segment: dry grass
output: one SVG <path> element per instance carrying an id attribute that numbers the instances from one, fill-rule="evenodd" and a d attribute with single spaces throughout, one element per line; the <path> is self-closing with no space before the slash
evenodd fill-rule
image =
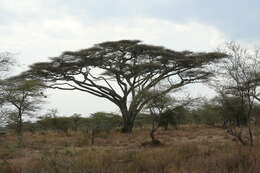
<path id="1" fill-rule="evenodd" d="M 158 131 L 156 135 L 164 145 L 159 147 L 141 147 L 142 142 L 149 140 L 149 129 L 135 129 L 133 134 L 122 134 L 116 131 L 111 133 L 100 134 L 95 141 L 95 145 L 90 145 L 89 135 L 78 132 L 71 132 L 70 136 L 52 132 L 48 132 L 44 134 L 34 134 L 26 133 L 24 137 L 24 146 L 19 148 L 16 144 L 16 138 L 11 135 L 0 139 L 0 173 L 122 173 L 126 172 L 133 173 L 195 173 L 248 173 L 256 173 L 260 172 L 260 149 L 258 140 L 254 148 L 242 147 L 222 130 L 203 126 L 188 126 L 183 126 L 176 130 L 163 131 L 163 130 Z"/>

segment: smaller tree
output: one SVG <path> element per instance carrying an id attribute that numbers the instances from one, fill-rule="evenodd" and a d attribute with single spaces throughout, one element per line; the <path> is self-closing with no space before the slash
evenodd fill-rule
<path id="1" fill-rule="evenodd" d="M 7 52 L 0 52 L 0 79 L 3 79 L 8 72 L 10 72 L 10 68 L 15 62 L 12 54 Z M 0 114 L 0 127 L 3 126 L 5 126 L 7 122 L 7 113 L 8 111 L 2 107 L 3 105 L 3 100 L 1 99 L 2 97 L 0 94 L 0 109 L 1 107 Z M 0 84 L 2 83 L 1 81 Z"/>
<path id="2" fill-rule="evenodd" d="M 16 132 L 20 143 L 21 141 L 22 143 L 23 124 L 23 120 L 24 116 L 31 116 L 35 115 L 33 113 L 40 108 L 40 103 L 42 103 L 42 98 L 47 96 L 43 96 L 43 89 L 42 84 L 40 81 L 36 80 L 30 80 L 15 78 L 11 78 L 4 81 L 2 81 L 1 89 L 0 94 L 1 92 L 1 100 L 5 107 L 9 108 L 9 114 L 8 119 L 10 123 L 14 123 L 16 126 Z"/>
<path id="3" fill-rule="evenodd" d="M 184 100 L 180 101 L 173 98 L 169 95 L 162 94 L 160 89 L 154 89 L 153 91 L 147 92 L 145 96 L 143 97 L 147 97 L 151 99 L 150 100 L 149 102 L 146 106 L 146 110 L 150 111 L 149 112 L 152 117 L 152 128 L 150 134 L 150 136 L 152 140 L 152 145 L 156 145 L 161 144 L 159 140 L 155 138 L 155 133 L 160 126 L 162 126 L 166 129 L 167 129 L 169 124 L 171 124 L 175 125 L 175 123 L 177 123 L 177 115 L 180 110 L 186 106 L 190 105 L 195 100 L 193 99 Z"/>
<path id="4" fill-rule="evenodd" d="M 149 102 L 146 106 L 146 110 L 148 110 L 149 111 L 151 116 L 152 116 L 152 128 L 150 132 L 151 142 L 152 145 L 157 145 L 161 143 L 158 139 L 155 138 L 155 133 L 159 127 L 159 121 L 164 110 L 165 110 L 170 107 L 172 103 L 172 99 L 170 96 L 161 94 L 160 90 L 154 90 L 147 93 L 146 93 L 145 97 L 149 97 L 151 98 Z"/>

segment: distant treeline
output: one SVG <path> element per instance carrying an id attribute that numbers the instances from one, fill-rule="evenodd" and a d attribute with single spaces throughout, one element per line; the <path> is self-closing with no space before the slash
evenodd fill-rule
<path id="1" fill-rule="evenodd" d="M 99 131 L 108 132 L 112 130 L 119 130 L 122 126 L 122 116 L 112 113 L 101 112 L 97 112 L 88 117 L 83 117 L 77 114 L 70 116 L 63 117 L 59 116 L 53 116 L 55 117 L 48 116 L 40 117 L 38 121 L 34 122 L 24 122 L 23 127 L 24 131 L 35 132 L 53 131 L 62 132 L 68 135 L 70 131 L 84 131 L 89 132 L 93 130 L 98 132 Z M 224 127 L 227 122 L 232 122 L 237 125 L 241 125 L 246 124 L 246 119 L 243 114 L 235 112 L 235 105 L 233 104 L 234 109 L 226 108 L 222 105 L 215 104 L 211 103 L 204 103 L 204 104 L 195 109 L 189 109 L 184 107 L 180 107 L 170 112 L 169 111 L 162 114 L 156 121 L 158 121 L 160 127 L 164 128 L 166 131 L 168 127 L 172 128 L 178 128 L 178 125 L 185 124 L 198 124 L 214 126 L 219 126 Z M 135 128 L 139 128 L 150 127 L 153 121 L 152 117 L 148 114 L 138 114 L 135 124 Z M 260 105 L 256 105 L 253 110 L 254 120 L 256 125 L 260 124 L 260 117 L 258 113 L 260 109 Z M 15 130 L 16 124 L 11 122 L 5 127 L 11 130 Z"/>

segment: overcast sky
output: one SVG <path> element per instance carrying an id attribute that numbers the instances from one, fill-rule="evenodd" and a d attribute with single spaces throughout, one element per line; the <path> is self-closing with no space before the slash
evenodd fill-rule
<path id="1" fill-rule="evenodd" d="M 225 41 L 231 40 L 238 41 L 242 43 L 260 47 L 260 14 L 259 12 L 260 0 L 220 0 L 216 1 L 210 0 L 101 0 L 75 0 L 71 1 L 67 0 L 0 0 L 0 51 L 9 51 L 15 53 L 18 60 L 21 65 L 21 69 L 26 69 L 27 66 L 38 61 L 46 61 L 48 57 L 59 56 L 63 51 L 70 50 L 77 50 L 89 47 L 97 43 L 105 41 L 125 39 L 138 39 L 148 44 L 161 45 L 176 50 L 212 51 Z M 80 113 L 84 115 L 98 111 L 118 111 L 118 109 L 110 103 L 104 100 L 85 93 L 53 90 L 49 91 L 48 103 L 45 107 L 57 108 L 62 115 L 70 115 L 73 113 Z M 201 89 L 196 93 L 203 96 L 209 93 Z"/>

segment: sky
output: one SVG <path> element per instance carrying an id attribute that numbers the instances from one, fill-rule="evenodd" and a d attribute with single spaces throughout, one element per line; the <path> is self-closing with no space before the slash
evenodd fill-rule
<path id="1" fill-rule="evenodd" d="M 220 0 L 216 1 L 210 0 L 106 0 L 99 1 L 93 0 L 0 0 L 0 52 L 8 51 L 14 53 L 16 58 L 19 63 L 19 67 L 15 72 L 26 70 L 30 64 L 43 61 L 47 61 L 49 57 L 59 56 L 63 51 L 74 51 L 90 47 L 95 44 L 106 41 L 125 39 L 138 39 L 148 44 L 159 45 L 175 50 L 209 51 L 213 51 L 226 41 L 236 41 L 242 44 L 252 45 L 260 48 L 260 15 L 259 11 L 260 1 L 256 0 Z M 119 112 L 118 108 L 111 103 L 101 98 L 96 97 L 86 93 L 54 90 L 47 90 L 48 97 L 44 108 L 57 108 L 61 115 L 70 115 L 74 113 L 79 113 L 85 116 L 98 111 Z M 194 90 L 195 86 L 191 86 L 187 91 L 193 91 L 193 94 L 203 96 L 210 95 L 212 91 L 200 86 L 198 90 Z"/>

